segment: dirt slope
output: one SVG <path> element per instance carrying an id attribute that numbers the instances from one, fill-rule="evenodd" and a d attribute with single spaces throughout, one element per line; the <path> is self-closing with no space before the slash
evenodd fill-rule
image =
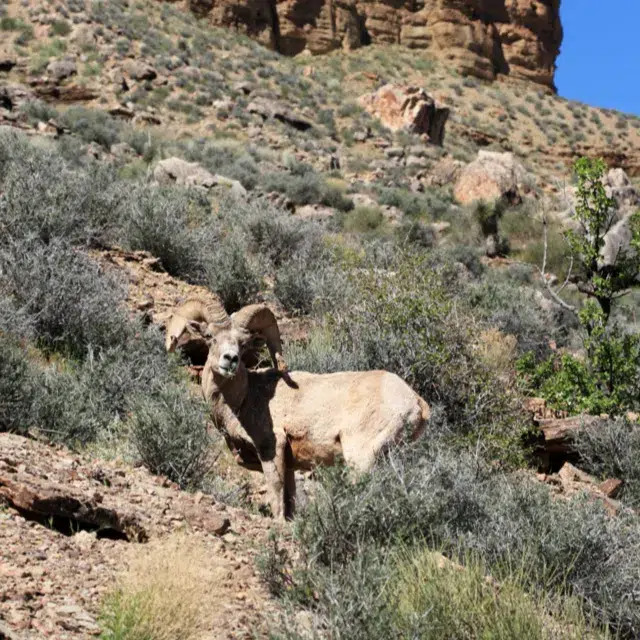
<path id="1" fill-rule="evenodd" d="M 186 531 L 210 550 L 211 570 L 219 576 L 216 597 L 208 628 L 202 630 L 202 638 L 247 638 L 264 635 L 266 622 L 277 612 L 277 606 L 261 584 L 255 569 L 255 555 L 264 546 L 273 521 L 213 502 L 210 497 L 182 492 L 165 479 L 153 476 L 141 468 L 132 468 L 121 463 L 95 460 L 14 435 L 0 434 L 0 632 L 3 625 L 19 638 L 90 638 L 98 633 L 97 619 L 104 594 L 113 587 L 115 574 L 125 567 L 132 547 L 163 539 L 178 531 Z"/>

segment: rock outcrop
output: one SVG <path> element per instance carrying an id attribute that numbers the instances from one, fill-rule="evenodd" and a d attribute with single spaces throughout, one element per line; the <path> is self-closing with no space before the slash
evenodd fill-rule
<path id="1" fill-rule="evenodd" d="M 172 157 L 161 161 L 154 168 L 153 175 L 156 182 L 161 185 L 174 183 L 178 185 L 202 189 L 206 191 L 211 189 L 218 188 L 236 197 L 244 197 L 248 194 L 240 182 L 223 176 L 213 174 L 197 163 L 191 163 L 176 157 Z"/>
<path id="2" fill-rule="evenodd" d="M 504 153 L 482 150 L 478 151 L 478 158 L 463 168 L 460 173 L 454 189 L 454 196 L 458 202 L 464 205 L 479 201 L 492 202 L 502 199 L 512 204 L 517 204 L 521 199 L 521 188 L 526 180 L 526 172 L 523 166 L 514 158 L 513 154 L 508 152 Z"/>
<path id="3" fill-rule="evenodd" d="M 416 87 L 408 87 L 389 84 L 383 86 L 374 93 L 359 97 L 359 103 L 364 109 L 379 119 L 388 128 L 394 131 L 405 129 L 414 133 L 427 135 L 431 143 L 441 146 L 443 144 L 445 127 L 450 112 L 448 108 L 438 105 L 423 89 Z"/>
<path id="4" fill-rule="evenodd" d="M 193 0 L 189 0 L 188 5 L 193 12 L 202 17 L 208 17 L 215 25 L 233 28 L 286 55 L 295 55 L 304 51 L 320 54 L 339 49 L 352 49 L 369 44 L 401 44 L 413 49 L 426 50 L 446 60 L 466 73 L 490 80 L 501 74 L 510 75 L 553 88 L 555 64 L 562 38 L 559 10 L 560 0 L 466 0 L 314 0 Z"/>

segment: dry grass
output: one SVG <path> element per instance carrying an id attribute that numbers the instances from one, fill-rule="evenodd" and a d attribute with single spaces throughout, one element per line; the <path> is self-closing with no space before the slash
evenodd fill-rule
<path id="1" fill-rule="evenodd" d="M 480 333 L 480 338 L 478 346 L 479 355 L 484 362 L 499 375 L 504 376 L 508 376 L 513 369 L 516 354 L 517 342 L 517 338 L 512 335 L 502 333 L 499 329 L 491 328 Z"/>
<path id="2" fill-rule="evenodd" d="M 446 637 L 463 639 L 482 638 L 501 640 L 524 638 L 535 640 L 598 638 L 610 637 L 608 633 L 591 625 L 582 612 L 578 600 L 549 593 L 534 593 L 525 589 L 526 577 L 525 564 L 510 569 L 496 580 L 488 577 L 486 567 L 478 560 L 468 556 L 462 565 L 428 549 L 402 553 L 394 578 L 393 589 L 399 625 L 407 631 L 407 637 L 436 638 Z"/>
<path id="3" fill-rule="evenodd" d="M 102 638 L 108 640 L 194 640 L 202 637 L 216 604 L 217 584 L 220 580 L 223 569 L 215 565 L 203 542 L 196 537 L 176 534 L 169 538 L 133 548 L 128 569 L 120 575 L 115 589 L 105 600 L 101 616 Z"/>

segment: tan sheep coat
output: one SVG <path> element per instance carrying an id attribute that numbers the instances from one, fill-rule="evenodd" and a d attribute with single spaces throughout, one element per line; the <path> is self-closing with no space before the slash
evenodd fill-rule
<path id="1" fill-rule="evenodd" d="M 212 404 L 214 416 L 225 432 L 229 444 L 236 452 L 238 461 L 251 469 L 261 464 L 269 490 L 274 516 L 281 517 L 290 510 L 295 488 L 293 469 L 310 469 L 319 464 L 332 465 L 337 455 L 342 455 L 348 465 L 360 471 L 368 471 L 381 450 L 400 439 L 407 429 L 409 437 L 415 438 L 423 431 L 430 414 L 428 405 L 400 377 L 385 371 L 345 372 L 326 374 L 295 372 L 288 375 L 270 369 L 251 373 L 242 366 L 233 379 L 222 379 L 208 360 L 203 373 L 202 383 L 205 397 Z"/>

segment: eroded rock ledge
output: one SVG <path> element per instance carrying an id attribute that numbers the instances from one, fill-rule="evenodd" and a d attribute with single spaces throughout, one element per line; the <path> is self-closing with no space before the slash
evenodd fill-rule
<path id="1" fill-rule="evenodd" d="M 352 49 L 371 44 L 400 44 L 413 49 L 425 50 L 445 60 L 465 73 L 492 81 L 501 73 L 554 88 L 555 61 L 560 49 L 562 33 L 559 11 L 559 0 L 188 0 L 188 7 L 197 15 L 208 18 L 216 25 L 235 29 L 286 55 L 296 55 L 306 50 L 315 55 L 339 49 Z"/>

